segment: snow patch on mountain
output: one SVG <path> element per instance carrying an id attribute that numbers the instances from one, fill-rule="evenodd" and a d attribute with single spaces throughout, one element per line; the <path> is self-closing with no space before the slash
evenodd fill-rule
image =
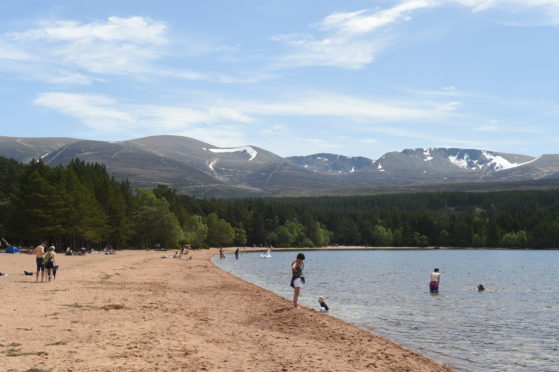
<path id="1" fill-rule="evenodd" d="M 461 151 L 453 155 L 449 155 L 448 158 L 450 162 L 459 167 L 467 170 L 476 171 L 494 171 L 496 172 L 517 167 L 523 165 L 533 162 L 535 159 L 522 163 L 515 163 L 508 160 L 502 156 L 496 153 L 482 150 L 478 151 L 476 150 L 473 154 Z"/>
<path id="2" fill-rule="evenodd" d="M 242 152 L 246 152 L 250 157 L 249 161 L 253 160 L 257 155 L 257 151 L 253 148 L 250 146 L 242 146 L 244 147 L 232 148 L 224 148 L 216 149 L 217 148 L 209 149 L 208 150 L 214 153 L 223 153 Z"/>
<path id="3" fill-rule="evenodd" d="M 462 157 L 464 158 L 459 158 L 459 157 L 458 153 L 457 155 L 452 155 L 448 156 L 448 158 L 451 162 L 452 163 L 464 169 L 471 170 L 471 169 L 468 165 L 468 161 L 467 161 L 469 157 L 468 154 L 466 154 Z"/>
<path id="4" fill-rule="evenodd" d="M 431 148 L 428 148 L 423 150 L 424 159 L 423 159 L 425 162 L 433 160 L 434 158 L 435 157 L 431 156 Z"/>
<path id="5" fill-rule="evenodd" d="M 530 163 L 536 160 L 536 159 L 531 160 L 527 162 L 521 163 L 511 163 L 506 159 L 496 154 L 485 151 L 481 151 L 484 157 L 489 160 L 488 165 L 493 165 L 495 171 L 499 171 L 517 167 L 523 165 Z"/>
<path id="6" fill-rule="evenodd" d="M 39 158 L 42 159 L 48 156 L 50 153 L 47 153 L 43 155 Z"/>
<path id="7" fill-rule="evenodd" d="M 208 166 L 211 171 L 214 172 L 215 172 L 214 167 L 215 163 L 216 165 L 217 160 L 213 160 Z"/>

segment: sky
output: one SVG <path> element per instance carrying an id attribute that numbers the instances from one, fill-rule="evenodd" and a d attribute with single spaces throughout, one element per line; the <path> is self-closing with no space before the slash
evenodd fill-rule
<path id="1" fill-rule="evenodd" d="M 387 152 L 409 148 L 446 147 L 473 148 L 536 156 L 559 152 L 559 0 L 219 0 L 149 0 L 26 0 L 0 2 L 0 135 L 15 137 L 64 137 L 116 141 L 161 134 L 183 135 L 225 148 L 252 144 L 282 156 L 305 155 L 323 152 L 376 159 Z"/>

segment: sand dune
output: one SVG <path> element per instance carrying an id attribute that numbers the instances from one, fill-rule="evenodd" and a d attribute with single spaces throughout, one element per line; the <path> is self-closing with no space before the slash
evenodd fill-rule
<path id="1" fill-rule="evenodd" d="M 130 251 L 111 256 L 100 254 L 67 257 L 59 255 L 60 270 L 56 282 L 35 284 L 34 277 L 15 275 L 0 277 L 1 312 L 0 371 L 284 371 L 451 371 L 443 365 L 333 317 L 308 309 L 292 309 L 290 302 L 270 292 L 240 280 L 214 266 L 209 260 L 216 250 L 193 252 L 193 260 L 161 259 L 162 252 Z M 34 270 L 34 256 L 1 254 L 0 271 L 15 274 Z"/>

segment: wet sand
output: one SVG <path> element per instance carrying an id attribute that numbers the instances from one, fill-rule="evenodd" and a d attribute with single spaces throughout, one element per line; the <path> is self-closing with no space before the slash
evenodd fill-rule
<path id="1" fill-rule="evenodd" d="M 309 309 L 293 309 L 290 302 L 268 291 L 241 280 L 215 267 L 210 260 L 217 250 L 193 252 L 193 260 L 161 259 L 161 255 L 174 253 L 138 251 L 120 252 L 116 255 L 58 256 L 61 269 L 55 282 L 35 284 L 35 277 L 16 275 L 0 277 L 1 310 L 0 315 L 0 371 L 297 371 L 451 371 L 448 367 L 338 319 Z M 34 256 L 0 254 L 0 271 L 16 274 L 35 269 Z"/>

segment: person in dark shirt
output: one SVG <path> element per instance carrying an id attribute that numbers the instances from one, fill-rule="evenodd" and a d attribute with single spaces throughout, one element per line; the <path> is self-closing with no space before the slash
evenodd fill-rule
<path id="1" fill-rule="evenodd" d="M 327 312 L 328 310 L 329 312 L 329 308 L 325 301 L 324 297 L 320 296 L 318 299 L 318 301 L 321 307 L 321 311 Z"/>
<path id="2" fill-rule="evenodd" d="M 305 257 L 303 253 L 299 253 L 297 256 L 295 261 L 293 261 L 291 265 L 292 275 L 291 285 L 294 289 L 293 303 L 295 308 L 298 308 L 298 299 L 300 292 L 300 290 L 305 282 L 303 271 L 304 267 L 304 263 Z"/>

